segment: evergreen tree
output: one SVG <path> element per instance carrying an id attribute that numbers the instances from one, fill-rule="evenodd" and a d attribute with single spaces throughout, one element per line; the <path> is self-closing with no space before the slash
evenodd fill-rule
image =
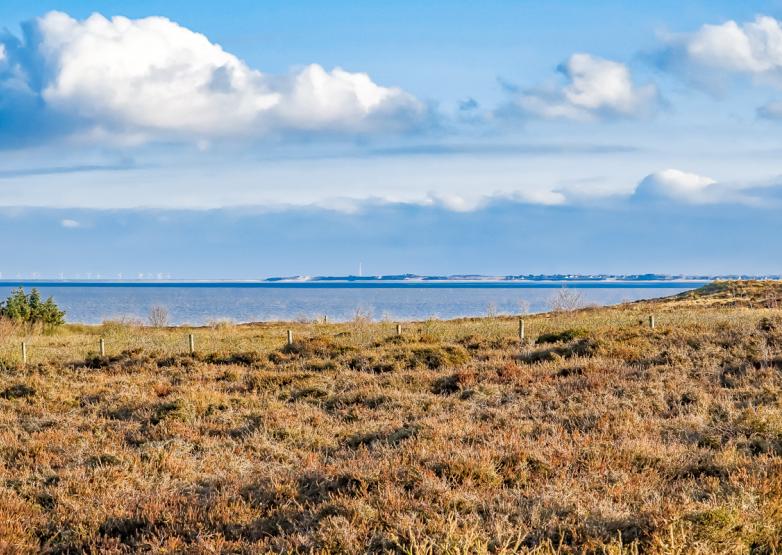
<path id="1" fill-rule="evenodd" d="M 20 287 L 12 292 L 8 298 L 0 307 L 0 315 L 19 323 L 23 323 L 31 321 L 31 312 L 28 300 L 23 289 Z"/>
<path id="2" fill-rule="evenodd" d="M 0 303 L 0 317 L 7 318 L 21 324 L 32 326 L 40 324 L 49 329 L 54 328 L 63 324 L 65 313 L 57 306 L 52 297 L 42 302 L 39 291 L 34 287 L 28 296 L 21 287 L 12 292 L 5 302 Z"/>

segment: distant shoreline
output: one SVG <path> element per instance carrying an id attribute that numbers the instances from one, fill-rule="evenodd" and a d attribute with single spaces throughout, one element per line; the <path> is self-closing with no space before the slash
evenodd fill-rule
<path id="1" fill-rule="evenodd" d="M 654 289 L 679 288 L 683 285 L 706 285 L 713 280 L 677 280 L 481 280 L 356 280 L 262 281 L 161 281 L 57 280 L 0 280 L 0 287 L 105 288 L 220 288 L 239 289 L 243 288 L 336 289 L 396 289 L 453 288 L 458 289 L 507 288 L 556 289 L 567 287 L 582 289 L 615 288 L 650 288 Z"/>

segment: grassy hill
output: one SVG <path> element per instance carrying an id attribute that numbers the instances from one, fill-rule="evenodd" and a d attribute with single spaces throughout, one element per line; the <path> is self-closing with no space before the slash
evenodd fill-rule
<path id="1" fill-rule="evenodd" d="M 110 323 L 99 326 L 68 326 L 56 335 L 27 337 L 6 322 L 0 329 L 0 551 L 63 553 L 89 551 L 289 552 L 510 553 L 776 553 L 782 546 L 782 312 L 775 307 L 780 284 L 763 282 L 725 282 L 665 300 L 526 317 L 527 341 L 520 343 L 516 317 L 406 323 L 399 337 L 392 322 L 308 323 L 153 329 Z M 28 341 L 29 364 L 19 362 L 19 343 Z M 187 333 L 195 335 L 196 354 L 187 354 Z M 107 356 L 96 355 L 99 336 L 106 340 Z M 286 329 L 292 329 L 295 343 L 286 346 Z"/>
<path id="2" fill-rule="evenodd" d="M 665 299 L 654 301 L 658 303 L 669 304 L 679 307 L 688 304 L 703 306 L 744 307 L 754 308 L 758 307 L 767 308 L 782 308 L 782 282 L 766 280 L 748 280 L 746 281 L 717 281 L 700 288 Z"/>

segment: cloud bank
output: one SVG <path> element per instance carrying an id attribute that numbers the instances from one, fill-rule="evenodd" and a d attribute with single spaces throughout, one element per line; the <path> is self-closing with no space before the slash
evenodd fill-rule
<path id="1" fill-rule="evenodd" d="M 0 41 L 0 114 L 6 122 L 0 133 L 13 133 L 26 122 L 37 121 L 37 135 L 70 136 L 89 140 L 110 138 L 132 143 L 160 139 L 205 140 L 295 132 L 360 133 L 399 131 L 415 126 L 425 115 L 425 105 L 399 88 L 379 86 L 366 73 L 354 73 L 338 68 L 328 71 L 315 63 L 286 75 L 269 75 L 251 67 L 204 36 L 163 17 L 132 19 L 94 14 L 81 22 L 62 12 L 52 12 L 24 25 L 22 39 L 7 33 Z"/>
<path id="2" fill-rule="evenodd" d="M 602 119 L 642 117 L 654 112 L 660 104 L 660 94 L 654 84 L 638 85 L 634 83 L 629 68 L 624 64 L 584 53 L 575 53 L 558 68 L 566 83 L 545 86 L 516 92 L 510 105 L 524 115 L 545 118 L 558 118 L 581 121 L 590 121 Z"/>
<path id="3" fill-rule="evenodd" d="M 0 244 L 0 255 L 4 255 L 3 277 L 12 277 L 17 273 L 104 275 L 171 274 L 177 278 L 250 279 L 271 275 L 323 274 L 340 275 L 355 272 L 361 260 L 366 273 L 482 273 L 491 274 L 540 273 L 634 273 L 657 272 L 686 273 L 778 273 L 782 242 L 772 240 L 780 232 L 777 210 L 758 210 L 742 205 L 626 205 L 605 207 L 543 206 L 498 201 L 471 212 L 455 212 L 438 205 L 377 205 L 349 214 L 303 207 L 281 212 L 260 212 L 244 209 L 201 211 L 120 211 L 0 209 L 0 234 L 16 238 Z M 185 245 L 198 245 L 198 256 L 171 256 Z M 65 231 L 60 227 L 63 217 L 81 222 L 83 228 Z M 77 237 L 79 249 L 72 248 Z"/>

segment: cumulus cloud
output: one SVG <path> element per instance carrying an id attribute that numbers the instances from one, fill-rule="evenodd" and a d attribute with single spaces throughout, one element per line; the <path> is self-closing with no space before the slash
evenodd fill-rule
<path id="1" fill-rule="evenodd" d="M 645 177 L 636 188 L 634 196 L 638 198 L 649 199 L 661 198 L 696 203 L 700 203 L 710 200 L 711 187 L 717 183 L 714 179 L 704 176 L 675 169 L 667 169 L 650 174 Z"/>
<path id="2" fill-rule="evenodd" d="M 558 70 L 565 79 L 565 83 L 524 90 L 508 90 L 513 96 L 512 107 L 526 115 L 545 118 L 561 118 L 582 121 L 611 118 L 633 118 L 650 114 L 659 106 L 660 96 L 656 86 L 652 84 L 638 85 L 634 83 L 629 69 L 625 64 L 582 53 L 573 54 L 565 63 L 559 65 Z"/>
<path id="3" fill-rule="evenodd" d="M 776 205 L 782 196 L 782 188 L 778 179 L 763 182 L 745 183 L 723 183 L 709 177 L 676 169 L 668 169 L 647 175 L 638 185 L 632 197 L 633 201 L 674 202 L 689 204 L 739 204 L 755 206 L 767 206 Z"/>
<path id="4" fill-rule="evenodd" d="M 770 79 L 778 84 L 782 84 L 782 27 L 779 20 L 769 16 L 759 15 L 752 21 L 740 23 L 732 20 L 717 25 L 709 24 L 704 25 L 694 32 L 663 37 L 666 44 L 663 50 L 658 53 L 658 62 L 663 68 L 674 71 L 692 83 L 712 89 L 723 86 L 725 78 L 729 75 L 746 75 L 758 78 Z"/>
<path id="5" fill-rule="evenodd" d="M 290 132 L 363 133 L 407 129 L 425 117 L 425 105 L 399 88 L 377 85 L 366 73 L 354 73 L 338 68 L 328 71 L 315 63 L 286 75 L 269 75 L 251 67 L 204 36 L 163 17 L 132 18 L 95 15 L 79 21 L 64 13 L 54 11 L 27 24 L 23 38 L 4 36 L 0 53 L 0 90 L 7 111 L 37 107 L 55 117 L 60 132 L 95 138 L 118 136 L 134 142 L 158 138 L 186 138 L 201 141 L 214 138 L 250 136 Z"/>

